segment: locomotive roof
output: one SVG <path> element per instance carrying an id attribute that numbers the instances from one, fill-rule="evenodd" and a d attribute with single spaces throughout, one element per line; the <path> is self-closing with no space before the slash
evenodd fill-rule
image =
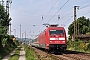
<path id="1" fill-rule="evenodd" d="M 64 27 L 48 27 L 45 29 L 64 29 Z"/>
<path id="2" fill-rule="evenodd" d="M 49 27 L 58 27 L 58 24 L 49 24 Z"/>

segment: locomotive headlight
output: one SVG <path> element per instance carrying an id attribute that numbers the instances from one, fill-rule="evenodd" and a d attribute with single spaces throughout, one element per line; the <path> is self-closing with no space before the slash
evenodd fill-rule
<path id="1" fill-rule="evenodd" d="M 49 46 L 49 44 L 46 45 Z"/>

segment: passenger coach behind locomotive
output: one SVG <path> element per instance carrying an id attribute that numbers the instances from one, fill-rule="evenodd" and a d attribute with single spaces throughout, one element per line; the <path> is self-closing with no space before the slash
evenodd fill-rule
<path id="1" fill-rule="evenodd" d="M 39 43 L 38 47 L 43 48 L 50 51 L 65 51 L 67 47 L 66 34 L 64 27 L 57 27 L 57 25 L 50 25 L 50 26 L 46 28 L 46 30 L 41 33 L 38 37 L 38 45 Z"/>

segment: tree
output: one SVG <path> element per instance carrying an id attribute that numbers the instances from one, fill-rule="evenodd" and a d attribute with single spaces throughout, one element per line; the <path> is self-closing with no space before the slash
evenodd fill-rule
<path id="1" fill-rule="evenodd" d="M 6 13 L 4 6 L 0 5 L 0 53 L 1 53 L 3 48 L 2 43 L 2 41 L 4 36 L 7 35 L 7 31 L 9 26 L 9 23 L 11 19 L 9 19 L 9 15 L 7 15 L 7 11 Z"/>
<path id="2" fill-rule="evenodd" d="M 3 49 L 2 42 L 1 38 L 2 40 L 2 26 L 1 21 L 3 20 L 3 16 L 2 18 L 4 11 L 3 5 L 2 7 L 0 4 L 0 54 L 2 51 L 2 47 Z"/>
<path id="3" fill-rule="evenodd" d="M 88 18 L 87 20 L 86 17 L 83 16 L 77 19 L 78 24 L 77 27 L 79 29 L 78 33 L 81 34 L 83 34 L 90 33 L 90 19 Z M 74 23 L 73 21 L 71 25 L 70 23 L 70 26 L 68 28 L 68 33 L 71 37 L 74 33 Z"/>

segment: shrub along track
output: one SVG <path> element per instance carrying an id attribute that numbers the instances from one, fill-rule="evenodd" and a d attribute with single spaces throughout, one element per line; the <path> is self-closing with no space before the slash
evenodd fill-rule
<path id="1" fill-rule="evenodd" d="M 67 50 L 63 53 L 53 53 L 55 54 L 48 53 L 45 51 L 35 48 L 33 48 L 38 56 L 39 59 L 42 60 L 90 60 L 90 54 L 79 52 Z"/>

